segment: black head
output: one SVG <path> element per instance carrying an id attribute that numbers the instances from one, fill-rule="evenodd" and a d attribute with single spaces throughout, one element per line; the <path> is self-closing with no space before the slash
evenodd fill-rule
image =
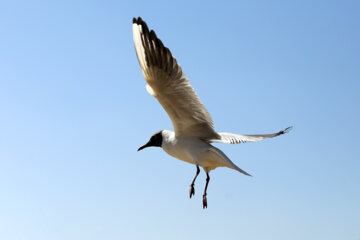
<path id="1" fill-rule="evenodd" d="M 139 151 L 147 147 L 155 146 L 156 147 L 161 147 L 162 145 L 163 136 L 162 135 L 162 131 L 158 131 L 160 132 L 155 133 L 145 145 L 141 146 L 138 150 Z"/>

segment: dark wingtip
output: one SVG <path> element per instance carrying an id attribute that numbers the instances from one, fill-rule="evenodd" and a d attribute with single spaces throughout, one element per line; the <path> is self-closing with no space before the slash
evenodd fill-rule
<path id="1" fill-rule="evenodd" d="M 138 24 L 142 25 L 143 29 L 146 34 L 149 34 L 149 29 L 145 21 L 143 21 L 139 16 L 138 20 Z"/>
<path id="2" fill-rule="evenodd" d="M 133 23 L 140 24 L 143 22 L 144 22 L 140 16 L 138 18 L 134 17 L 133 19 Z"/>
<path id="3" fill-rule="evenodd" d="M 294 127 L 293 126 L 289 126 L 291 127 L 288 127 L 285 129 L 279 132 L 279 135 L 287 133 L 290 131 L 292 131 L 290 130 Z"/>
<path id="4" fill-rule="evenodd" d="M 293 126 L 291 126 L 283 130 L 283 133 L 287 133 L 293 129 Z"/>
<path id="5" fill-rule="evenodd" d="M 152 40 L 156 40 L 157 38 L 156 33 L 152 30 L 151 30 L 149 35 Z"/>

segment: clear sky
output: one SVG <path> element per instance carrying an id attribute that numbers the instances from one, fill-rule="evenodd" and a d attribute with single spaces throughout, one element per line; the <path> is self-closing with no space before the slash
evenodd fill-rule
<path id="1" fill-rule="evenodd" d="M 314 239 L 359 240 L 360 236 L 360 107 L 360 1 L 143 1 L 14 1 L 0 1 L 0 239 L 14 240 L 171 239 L 191 239 L 310 240 Z M 174 159 L 158 148 L 150 148 L 140 152 L 136 151 L 155 131 L 172 128 L 171 122 L 157 101 L 146 92 L 145 83 L 135 53 L 132 36 L 132 17 L 141 16 L 171 50 L 212 116 L 217 130 L 238 133 L 271 133 L 292 125 L 294 129 L 289 134 L 260 142 L 235 145 L 216 144 L 240 167 L 255 177 L 248 177 L 230 169 L 219 168 L 212 172 L 208 193 L 208 209 L 202 210 L 202 196 L 205 180 L 203 171 L 195 184 L 196 194 L 192 200 L 188 198 L 189 185 L 196 171 L 195 166 Z"/>

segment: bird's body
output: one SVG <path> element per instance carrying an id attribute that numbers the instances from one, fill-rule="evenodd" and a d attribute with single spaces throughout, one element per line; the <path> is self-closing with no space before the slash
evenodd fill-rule
<path id="1" fill-rule="evenodd" d="M 178 159 L 186 162 L 192 164 L 196 164 L 198 157 L 206 151 L 208 147 L 206 143 L 195 138 L 189 137 L 176 137 L 175 133 L 171 131 L 167 130 L 162 131 L 163 136 L 163 140 L 162 145 L 163 150 L 170 155 Z"/>
<path id="2" fill-rule="evenodd" d="M 205 141 L 195 137 L 176 137 L 175 133 L 171 131 L 167 130 L 163 130 L 162 133 L 163 138 L 162 143 L 162 147 L 165 152 L 174 157 L 178 159 L 186 162 L 192 164 L 200 166 L 207 172 L 209 172 L 214 169 L 218 167 L 227 167 L 249 175 L 238 167 L 220 150 L 209 143 Z"/>
<path id="3" fill-rule="evenodd" d="M 146 88 L 149 94 L 156 98 L 167 113 L 171 120 L 175 131 L 163 130 L 154 134 L 147 143 L 138 149 L 139 150 L 152 146 L 162 147 L 165 152 L 174 157 L 180 160 L 196 165 L 197 171 L 195 176 L 190 186 L 190 198 L 195 194 L 194 183 L 200 171 L 199 166 L 203 168 L 207 175 L 205 190 L 203 196 L 203 207 L 207 208 L 207 187 L 210 179 L 209 172 L 218 167 L 227 167 L 238 171 L 246 175 L 252 176 L 238 167 L 219 149 L 211 145 L 212 142 L 216 142 L 232 144 L 247 142 L 253 142 L 278 136 L 288 132 L 290 127 L 273 134 L 245 135 L 222 132 L 216 132 L 211 117 L 187 79 L 180 66 L 172 55 L 169 49 L 163 45 L 162 41 L 158 38 L 152 29 L 150 32 L 145 22 L 140 18 L 133 18 L 133 33 L 136 52 L 142 71 L 147 83 Z"/>

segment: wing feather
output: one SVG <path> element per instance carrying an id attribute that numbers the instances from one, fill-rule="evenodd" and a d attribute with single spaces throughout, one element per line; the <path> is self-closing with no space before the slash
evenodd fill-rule
<path id="1" fill-rule="evenodd" d="M 150 31 L 145 22 L 140 18 L 133 18 L 133 34 L 136 52 L 144 76 L 148 85 L 146 88 L 149 93 L 156 98 L 163 107 L 171 119 L 176 136 L 190 136 L 202 138 L 219 138 L 219 136 L 215 131 L 211 117 L 187 79 L 180 66 L 172 55 L 169 49 L 163 45 L 162 41 L 158 38 L 153 30 Z"/>
<path id="2" fill-rule="evenodd" d="M 216 142 L 230 144 L 236 144 L 248 142 L 254 142 L 262 140 L 267 138 L 271 138 L 284 134 L 288 132 L 293 128 L 289 127 L 276 133 L 268 134 L 248 135 L 244 135 L 229 133 L 223 132 L 217 133 L 221 136 L 220 137 L 219 139 L 206 139 L 210 142 Z"/>

